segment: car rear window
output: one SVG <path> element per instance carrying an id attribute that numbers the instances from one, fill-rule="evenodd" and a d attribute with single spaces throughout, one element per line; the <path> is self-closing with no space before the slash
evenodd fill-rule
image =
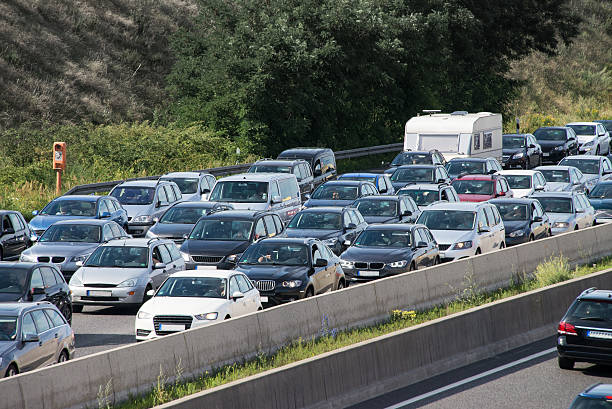
<path id="1" fill-rule="evenodd" d="M 567 314 L 567 318 L 578 321 L 599 321 L 612 322 L 612 301 L 600 300 L 586 300 L 582 299 L 575 302 L 570 308 Z"/>

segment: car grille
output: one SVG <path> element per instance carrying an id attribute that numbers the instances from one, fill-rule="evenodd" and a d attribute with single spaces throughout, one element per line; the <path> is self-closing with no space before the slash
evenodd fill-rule
<path id="1" fill-rule="evenodd" d="M 112 288 L 116 287 L 116 285 L 105 283 L 88 283 L 83 285 L 86 287 L 101 288 Z"/>
<path id="2" fill-rule="evenodd" d="M 119 297 L 112 297 L 94 296 L 82 296 L 81 299 L 85 301 L 119 301 Z"/>
<path id="3" fill-rule="evenodd" d="M 184 325 L 186 329 L 190 329 L 192 322 L 192 316 L 185 316 L 163 315 L 154 316 L 153 320 L 156 335 L 164 335 L 171 334 L 177 331 L 165 331 L 159 330 L 161 324 L 167 324 Z"/>
<path id="4" fill-rule="evenodd" d="M 379 270 L 384 268 L 385 264 L 386 263 L 374 262 L 370 263 L 364 262 L 355 262 L 355 269 L 364 269 Z"/>
<path id="5" fill-rule="evenodd" d="M 449 249 L 450 248 L 450 244 L 439 244 L 438 246 L 440 251 L 445 251 Z"/>
<path id="6" fill-rule="evenodd" d="M 253 281 L 253 283 L 258 290 L 261 291 L 272 291 L 276 288 L 276 284 L 274 280 L 260 280 L 258 281 Z"/>
<path id="7" fill-rule="evenodd" d="M 62 263 L 65 261 L 65 257 L 61 257 L 57 256 L 51 258 L 47 256 L 40 256 L 42 257 L 38 257 L 38 262 L 48 263 L 49 262 L 58 263 Z"/>
<path id="8" fill-rule="evenodd" d="M 223 256 L 201 256 L 195 255 L 191 258 L 195 261 L 193 262 L 204 263 L 216 263 L 220 262 L 223 258 Z"/>

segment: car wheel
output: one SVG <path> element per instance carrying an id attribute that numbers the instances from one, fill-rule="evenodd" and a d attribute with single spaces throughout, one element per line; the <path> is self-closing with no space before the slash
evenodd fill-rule
<path id="1" fill-rule="evenodd" d="M 576 225 L 574 229 L 574 231 L 580 230 L 578 229 L 580 228 Z"/>
<path id="2" fill-rule="evenodd" d="M 310 287 L 309 287 L 306 292 L 304 296 L 304 298 L 308 298 L 314 296 L 314 292 L 312 288 Z"/>
<path id="3" fill-rule="evenodd" d="M 595 156 L 599 156 L 600 154 L 600 147 L 598 144 L 595 154 Z"/>
<path id="4" fill-rule="evenodd" d="M 549 236 L 547 237 L 552 237 L 552 230 L 549 229 L 547 235 Z"/>
<path id="5" fill-rule="evenodd" d="M 63 350 L 60 354 L 59 358 L 58 359 L 58 363 L 60 363 L 65 362 L 69 360 L 69 357 L 67 351 Z"/>
<path id="6" fill-rule="evenodd" d="M 227 315 L 226 315 L 224 319 L 225 320 L 227 320 L 231 318 L 231 316 Z"/>
<path id="7" fill-rule="evenodd" d="M 147 285 L 144 292 L 142 304 L 143 304 L 151 298 L 151 297 L 148 296 L 147 293 L 149 290 L 153 290 L 152 289 L 151 285 Z"/>
<path id="8" fill-rule="evenodd" d="M 81 313 L 83 311 L 84 305 L 77 305 L 73 304 L 72 307 L 72 312 L 75 313 Z"/>
<path id="9" fill-rule="evenodd" d="M 434 265 L 438 265 L 442 262 L 441 261 L 439 256 L 435 256 L 437 257 L 434 260 L 434 264 L 432 265 L 436 266 Z"/>
<path id="10" fill-rule="evenodd" d="M 60 311 L 65 318 L 69 325 L 72 325 L 72 311 L 68 304 L 65 304 L 61 309 Z"/>
<path id="11" fill-rule="evenodd" d="M 528 239 L 529 243 L 530 242 L 534 241 L 534 236 L 532 235 L 530 235 Z"/>
<path id="12" fill-rule="evenodd" d="M 346 287 L 345 286 L 344 280 L 340 279 L 338 283 L 337 288 L 336 290 L 340 290 Z"/>
<path id="13" fill-rule="evenodd" d="M 499 249 L 503 249 L 507 246 L 505 246 L 505 242 L 501 242 L 500 247 L 499 245 Z"/>
<path id="14" fill-rule="evenodd" d="M 558 358 L 558 364 L 561 369 L 570 370 L 574 368 L 575 361 L 567 358 L 559 357 Z"/>
<path id="15" fill-rule="evenodd" d="M 481 249 L 479 248 L 477 248 L 475 254 L 476 255 L 480 255 L 481 253 Z"/>
<path id="16" fill-rule="evenodd" d="M 413 271 L 417 270 L 417 268 L 414 262 L 413 261 L 410 265 L 408 272 L 409 271 Z"/>
<path id="17" fill-rule="evenodd" d="M 19 374 L 19 372 L 15 364 L 11 364 L 7 369 L 5 375 L 5 377 L 9 377 L 14 376 Z"/>

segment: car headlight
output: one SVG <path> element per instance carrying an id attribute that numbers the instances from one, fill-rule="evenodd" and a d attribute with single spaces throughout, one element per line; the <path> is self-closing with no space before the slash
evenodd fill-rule
<path id="1" fill-rule="evenodd" d="M 181 251 L 180 253 L 182 257 L 185 262 L 190 262 L 190 258 L 189 254 Z"/>
<path id="2" fill-rule="evenodd" d="M 30 254 L 28 254 L 22 253 L 19 260 L 22 262 L 34 262 L 36 261 L 35 257 Z"/>
<path id="3" fill-rule="evenodd" d="M 328 246 L 332 246 L 336 244 L 337 240 L 337 238 L 332 238 L 330 239 L 326 239 L 321 241 Z"/>
<path id="4" fill-rule="evenodd" d="M 209 312 L 211 313 L 206 313 L 194 315 L 195 318 L 199 320 L 216 320 L 218 316 L 218 312 Z"/>
<path id="5" fill-rule="evenodd" d="M 117 285 L 117 287 L 133 287 L 137 285 L 137 282 L 138 280 L 134 278 L 130 279 L 128 279 L 124 281 Z"/>
<path id="6" fill-rule="evenodd" d="M 282 284 L 283 287 L 294 288 L 300 287 L 302 283 L 302 281 L 300 280 L 290 280 L 288 281 L 284 281 Z"/>
<path id="7" fill-rule="evenodd" d="M 564 150 L 564 146 L 562 144 L 561 146 L 557 146 L 553 149 L 556 150 Z"/>
<path id="8" fill-rule="evenodd" d="M 149 319 L 153 317 L 153 315 L 145 311 L 139 311 L 137 315 L 137 318 L 140 319 Z"/>
<path id="9" fill-rule="evenodd" d="M 407 260 L 401 260 L 399 261 L 393 262 L 389 264 L 390 267 L 395 268 L 401 268 L 406 266 L 408 262 Z"/>
<path id="10" fill-rule="evenodd" d="M 522 230 L 516 230 L 508 234 L 509 237 L 519 237 L 524 235 L 526 233 Z"/>
<path id="11" fill-rule="evenodd" d="M 555 228 L 567 228 L 569 227 L 569 223 L 567 222 L 555 222 L 552 227 Z"/>
<path id="12" fill-rule="evenodd" d="M 459 242 L 454 244 L 453 247 L 453 249 L 458 250 L 467 249 L 472 247 L 472 241 L 462 241 L 464 242 Z"/>
<path id="13" fill-rule="evenodd" d="M 84 286 L 83 285 L 82 282 L 76 274 L 73 274 L 69 281 L 69 286 L 80 287 Z"/>
<path id="14" fill-rule="evenodd" d="M 340 260 L 341 267 L 346 268 L 354 268 L 355 263 L 354 261 L 350 261 L 341 259 Z"/>
<path id="15" fill-rule="evenodd" d="M 84 262 L 87 258 L 90 255 L 88 254 L 84 254 L 86 255 L 81 255 L 72 257 L 70 261 L 73 262 L 77 262 L 79 261 Z"/>
<path id="16" fill-rule="evenodd" d="M 517 153 L 512 156 L 516 159 L 519 159 L 523 157 L 524 155 L 524 153 L 520 152 L 522 153 Z"/>
<path id="17" fill-rule="evenodd" d="M 152 222 L 152 217 L 149 215 L 141 215 L 133 218 L 132 221 L 134 223 L 148 223 Z"/>

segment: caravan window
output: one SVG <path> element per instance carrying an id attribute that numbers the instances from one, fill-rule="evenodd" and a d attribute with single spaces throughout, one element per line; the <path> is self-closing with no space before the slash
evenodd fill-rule
<path id="1" fill-rule="evenodd" d="M 480 134 L 478 133 L 474 133 L 473 136 L 473 141 L 474 145 L 473 149 L 475 150 L 479 150 L 480 148 Z"/>
<path id="2" fill-rule="evenodd" d="M 483 144 L 483 149 L 488 149 L 492 148 L 492 132 L 486 132 L 488 133 L 484 133 Z"/>
<path id="3" fill-rule="evenodd" d="M 459 139 L 457 134 L 452 135 L 432 134 L 425 135 L 421 134 L 419 138 L 419 150 L 427 151 L 436 149 L 443 152 L 457 152 L 459 149 L 458 145 Z"/>

